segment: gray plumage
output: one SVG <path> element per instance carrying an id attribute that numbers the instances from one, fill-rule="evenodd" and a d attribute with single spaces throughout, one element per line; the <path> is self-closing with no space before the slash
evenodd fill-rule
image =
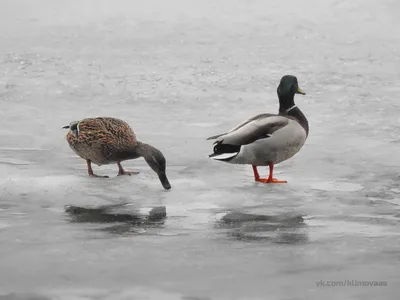
<path id="1" fill-rule="evenodd" d="M 304 144 L 308 136 L 308 121 L 299 108 L 295 106 L 293 98 L 295 93 L 306 94 L 297 86 L 297 79 L 293 76 L 284 76 L 278 88 L 278 94 L 280 101 L 280 110 L 279 114 L 274 114 L 266 113 L 257 115 L 241 123 L 228 132 L 210 137 L 207 140 L 215 139 L 214 153 L 210 155 L 210 158 L 234 164 L 250 164 L 256 166 L 266 166 L 272 164 L 277 164 L 290 158 L 298 152 Z M 285 93 L 280 92 L 284 89 Z"/>

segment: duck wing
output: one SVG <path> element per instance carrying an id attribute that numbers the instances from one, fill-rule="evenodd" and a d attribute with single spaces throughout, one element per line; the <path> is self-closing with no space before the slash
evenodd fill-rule
<path id="1" fill-rule="evenodd" d="M 134 132 L 130 126 L 124 121 L 116 118 L 108 117 L 98 117 L 93 119 L 101 123 L 105 130 L 106 130 L 110 133 L 117 139 L 122 139 L 120 140 L 126 139 L 132 142 L 132 141 L 136 141 L 136 136 Z"/>
<path id="2" fill-rule="evenodd" d="M 251 143 L 260 138 L 264 138 L 270 135 L 277 130 L 287 125 L 290 120 L 286 117 L 274 114 L 260 114 L 243 122 L 232 129 L 227 133 L 216 135 L 208 138 L 206 140 L 217 139 L 215 143 L 217 143 L 223 140 L 225 143 L 229 143 L 237 145 L 243 145 Z"/>
<path id="3" fill-rule="evenodd" d="M 227 132 L 222 134 L 215 135 L 207 138 L 206 140 L 209 140 L 216 139 L 222 136 L 235 131 L 249 123 L 256 120 L 263 119 L 269 117 L 276 116 L 276 114 L 263 113 L 265 114 L 260 114 L 253 117 L 241 123 L 233 128 Z"/>
<path id="4" fill-rule="evenodd" d="M 127 123 L 121 120 L 113 118 L 98 118 L 89 118 L 72 122 L 64 128 L 71 128 L 67 135 L 66 139 L 70 146 L 78 155 L 99 165 L 116 161 L 118 153 L 132 147 L 137 141 L 134 133 Z"/>
<path id="5" fill-rule="evenodd" d="M 250 144 L 260 139 L 269 138 L 278 130 L 288 125 L 289 119 L 283 116 L 271 114 L 263 114 L 254 117 L 240 124 L 228 133 L 218 136 L 215 143 L 214 152 L 210 157 L 220 156 L 221 155 L 225 157 L 227 153 L 229 156 L 235 156 L 240 150 L 241 146 Z"/>
<path id="6" fill-rule="evenodd" d="M 78 121 L 73 121 L 68 125 L 64 126 L 63 129 L 70 129 L 71 132 L 76 139 L 81 138 L 85 139 L 89 136 L 101 136 L 106 135 L 109 139 L 122 140 L 137 141 L 136 136 L 132 129 L 126 122 L 119 119 L 108 117 L 97 117 L 95 118 L 89 118 Z"/>

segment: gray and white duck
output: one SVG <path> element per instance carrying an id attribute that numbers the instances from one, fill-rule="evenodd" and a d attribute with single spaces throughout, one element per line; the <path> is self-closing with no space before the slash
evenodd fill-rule
<path id="1" fill-rule="evenodd" d="M 307 95 L 299 86 L 297 78 L 291 75 L 286 75 L 281 78 L 277 91 L 279 102 L 279 110 L 278 114 L 264 113 L 253 117 L 238 125 L 228 132 L 207 138 L 207 140 L 215 139 L 213 153 L 208 156 L 212 159 L 233 164 L 248 164 L 252 165 L 255 181 L 266 183 L 286 183 L 287 181 L 274 178 L 273 173 L 274 165 L 278 164 L 289 159 L 299 152 L 305 143 L 309 133 L 309 127 L 308 120 L 300 109 L 296 105 L 294 101 L 295 94 Z M 266 178 L 261 178 L 258 172 L 257 166 L 269 166 L 269 176 Z"/>

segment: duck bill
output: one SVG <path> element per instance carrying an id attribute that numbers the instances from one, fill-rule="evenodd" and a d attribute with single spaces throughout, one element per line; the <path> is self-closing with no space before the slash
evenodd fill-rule
<path id="1" fill-rule="evenodd" d="M 158 175 L 159 179 L 161 183 L 164 188 L 164 189 L 168 190 L 171 189 L 171 186 L 165 173 L 162 173 Z"/>
<path id="2" fill-rule="evenodd" d="M 306 95 L 306 93 L 301 89 L 299 88 L 301 87 L 297 87 L 297 92 L 296 93 L 304 95 Z"/>

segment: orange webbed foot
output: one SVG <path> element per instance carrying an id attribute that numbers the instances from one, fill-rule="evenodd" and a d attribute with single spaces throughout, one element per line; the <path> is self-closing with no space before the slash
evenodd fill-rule
<path id="1" fill-rule="evenodd" d="M 287 183 L 287 181 L 285 180 L 279 180 L 275 178 L 269 179 L 271 178 L 260 178 L 255 180 L 258 182 L 267 183 Z"/>

